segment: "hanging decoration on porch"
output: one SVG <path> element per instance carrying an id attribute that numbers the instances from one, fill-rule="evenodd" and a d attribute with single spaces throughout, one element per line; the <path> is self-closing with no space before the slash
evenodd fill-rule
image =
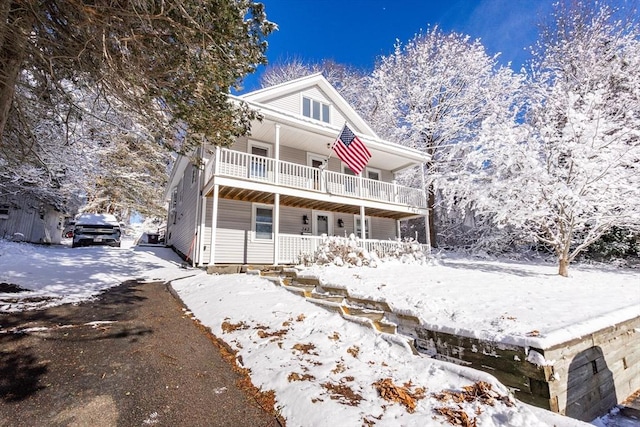
<path id="1" fill-rule="evenodd" d="M 357 175 L 362 171 L 368 162 L 371 156 L 370 152 L 365 145 L 353 132 L 345 123 L 344 127 L 332 147 L 339 158 Z"/>

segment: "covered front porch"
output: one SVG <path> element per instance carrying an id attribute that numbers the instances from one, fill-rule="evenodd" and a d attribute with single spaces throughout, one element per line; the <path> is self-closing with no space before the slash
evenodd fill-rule
<path id="1" fill-rule="evenodd" d="M 427 209 L 404 206 L 399 206 L 367 200 L 358 200 L 334 196 L 326 198 L 306 194 L 298 195 L 274 193 L 270 188 L 243 188 L 236 183 L 232 185 L 214 184 L 208 194 L 203 197 L 202 231 L 199 248 L 201 264 L 213 265 L 218 264 L 296 264 L 314 254 L 327 238 L 334 236 L 345 237 L 356 236 L 355 244 L 369 252 L 374 251 L 380 256 L 385 256 L 396 251 L 401 245 L 401 222 L 413 218 L 426 219 Z"/>

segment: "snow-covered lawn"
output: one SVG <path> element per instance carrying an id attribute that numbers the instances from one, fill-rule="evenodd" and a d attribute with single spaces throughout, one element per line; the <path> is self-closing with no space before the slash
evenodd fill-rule
<path id="1" fill-rule="evenodd" d="M 511 261 L 463 258 L 449 255 L 432 266 L 391 262 L 382 263 L 376 268 L 359 268 L 315 267 L 305 270 L 302 274 L 319 276 L 323 282 L 333 287 L 344 288 L 354 297 L 386 301 L 395 312 L 419 317 L 426 328 L 476 338 L 529 347 L 546 348 L 590 333 L 640 315 L 640 270 L 614 268 L 604 265 L 572 266 L 569 279 L 557 275 L 557 265 L 543 262 L 529 263 Z"/>
<path id="2" fill-rule="evenodd" d="M 259 277 L 250 275 L 208 275 L 199 270 L 180 268 L 181 261 L 169 249 L 152 247 L 90 248 L 44 247 L 0 241 L 0 283 L 15 284 L 32 292 L 0 294 L 0 310 L 5 311 L 84 300 L 122 282 L 133 278 L 170 280 L 192 315 L 238 351 L 238 361 L 250 370 L 253 383 L 264 390 L 274 390 L 279 410 L 290 426 L 361 425 L 392 426 L 447 426 L 446 417 L 463 411 L 480 426 L 576 426 L 582 423 L 506 399 L 507 390 L 486 374 L 410 353 L 404 342 L 343 319 Z M 467 259 L 451 257 L 432 265 L 384 263 L 375 268 L 313 267 L 304 273 L 318 275 L 323 282 L 348 288 L 351 294 L 386 300 L 396 310 L 419 316 L 429 326 L 479 337 L 534 344 L 531 340 L 553 342 L 629 315 L 640 315 L 640 282 L 637 271 L 575 266 L 569 279 L 557 277 L 553 265 Z M 533 329 L 541 332 L 537 338 L 527 336 Z M 605 426 L 606 420 L 596 421 Z"/>

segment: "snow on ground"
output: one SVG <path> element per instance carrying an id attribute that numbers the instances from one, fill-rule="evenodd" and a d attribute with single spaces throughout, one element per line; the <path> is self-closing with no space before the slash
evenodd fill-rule
<path id="1" fill-rule="evenodd" d="M 543 349 L 590 333 L 640 315 L 640 270 L 620 269 L 604 266 L 571 266 L 569 279 L 559 276 L 556 265 L 541 262 L 529 263 L 474 259 L 450 256 L 440 260 L 435 266 L 389 262 L 383 263 L 376 268 L 355 269 L 318 266 L 305 270 L 304 274 L 320 277 L 325 284 L 340 288 L 346 288 L 351 296 L 385 301 L 398 313 L 413 315 L 420 318 L 427 328 L 469 337 Z"/>
<path id="2" fill-rule="evenodd" d="M 480 426 L 578 426 L 582 423 L 506 399 L 507 390 L 487 374 L 413 354 L 402 341 L 343 319 L 255 275 L 208 275 L 199 270 L 181 268 L 182 261 L 167 248 L 143 246 L 117 248 L 97 247 L 78 248 L 38 246 L 0 241 L 0 282 L 19 286 L 32 291 L 0 293 L 0 311 L 21 310 L 89 299 L 110 287 L 133 278 L 170 281 L 194 316 L 237 351 L 238 362 L 250 370 L 253 383 L 264 390 L 274 390 L 279 410 L 290 426 L 359 425 L 394 426 L 447 426 L 446 417 L 462 410 Z M 569 280 L 555 276 L 555 266 L 453 258 L 446 258 L 435 265 L 384 263 L 377 268 L 313 267 L 307 273 L 317 275 L 326 283 L 345 286 L 354 294 L 388 301 L 395 309 L 419 316 L 429 325 L 445 330 L 461 331 L 477 337 L 530 342 L 533 338 L 548 342 L 583 331 L 584 325 L 595 325 L 615 321 L 617 312 L 636 314 L 640 303 L 640 284 L 636 271 L 573 267 Z M 485 381 L 491 388 L 467 390 L 479 381 Z M 465 393 L 483 396 L 456 403 Z M 540 331 L 540 337 L 526 336 L 534 329 Z M 574 324 L 566 335 L 562 335 L 561 329 Z M 386 401 L 381 395 L 396 397 Z"/>
<path id="3" fill-rule="evenodd" d="M 66 239 L 67 245 L 43 246 L 0 240 L 0 284 L 5 283 L 22 287 L 30 291 L 18 294 L 11 292 L 3 293 L 0 289 L 0 312 L 17 311 L 36 308 L 43 308 L 66 303 L 73 303 L 89 299 L 111 287 L 116 286 L 124 281 L 138 278 L 143 279 L 161 278 L 167 280 L 188 275 L 187 271 L 179 268 L 182 262 L 178 256 L 164 248 L 131 246 L 131 240 L 124 240 L 122 249 L 103 246 L 76 248 L 70 248 L 70 239 Z M 165 257 L 158 257 L 156 252 L 162 252 Z M 165 256 L 170 253 L 174 255 Z"/>

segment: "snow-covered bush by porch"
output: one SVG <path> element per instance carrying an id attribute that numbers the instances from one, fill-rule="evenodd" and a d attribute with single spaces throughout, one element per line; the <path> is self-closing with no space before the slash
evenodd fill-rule
<path id="1" fill-rule="evenodd" d="M 352 234 L 348 237 L 330 236 L 323 235 L 323 240 L 319 247 L 312 253 L 301 255 L 300 264 L 309 265 L 316 264 L 323 265 L 332 264 L 338 266 L 358 267 L 365 266 L 376 268 L 384 259 L 397 259 L 405 263 L 425 263 L 427 258 L 420 244 L 413 240 L 398 240 L 392 245 L 379 245 L 376 249 L 367 250 L 362 240 Z"/>

